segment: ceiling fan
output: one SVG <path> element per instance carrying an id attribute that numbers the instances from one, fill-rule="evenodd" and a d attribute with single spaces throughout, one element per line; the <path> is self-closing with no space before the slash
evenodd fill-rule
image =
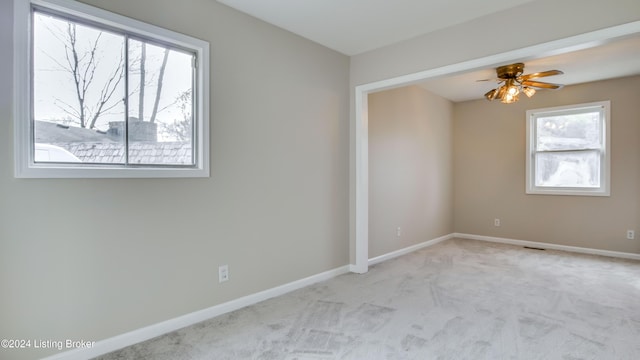
<path id="1" fill-rule="evenodd" d="M 560 89 L 564 85 L 542 82 L 534 80 L 543 77 L 559 75 L 564 73 L 559 70 L 551 70 L 523 75 L 524 67 L 524 63 L 516 63 L 496 68 L 498 79 L 486 79 L 477 81 L 487 81 L 496 80 L 500 85 L 497 89 L 492 89 L 484 95 L 487 100 L 491 101 L 496 99 L 500 99 L 502 103 L 512 103 L 518 101 L 520 92 L 524 93 L 527 97 L 531 97 L 537 92 L 535 88 L 542 89 Z"/>

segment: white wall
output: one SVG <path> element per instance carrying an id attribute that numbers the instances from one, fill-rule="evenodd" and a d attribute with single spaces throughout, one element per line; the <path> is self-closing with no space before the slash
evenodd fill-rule
<path id="1" fill-rule="evenodd" d="M 375 257 L 430 240 L 453 232 L 453 163 L 452 159 L 453 131 L 453 103 L 416 86 L 411 86 L 370 94 L 368 99 L 369 109 L 369 258 Z M 401 235 L 397 237 L 397 227 L 401 227 Z"/>
<path id="2" fill-rule="evenodd" d="M 29 180 L 13 178 L 12 69 L 12 0 L 0 0 L 0 124 L 0 278 L 0 333 L 4 339 L 75 339 L 100 340 L 348 264 L 348 94 L 349 58 L 209 0 L 149 0 L 85 1 L 94 5 L 211 42 L 211 177 L 203 179 L 86 179 Z M 1 353 L 0 358 L 31 359 L 53 352 L 32 350 Z M 231 281 L 218 285 L 217 267 L 228 263 Z"/>

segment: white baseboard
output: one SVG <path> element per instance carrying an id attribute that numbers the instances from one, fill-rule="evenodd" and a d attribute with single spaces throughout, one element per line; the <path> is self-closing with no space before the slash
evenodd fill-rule
<path id="1" fill-rule="evenodd" d="M 351 273 L 362 274 L 366 273 L 367 272 L 363 269 L 362 269 L 356 265 L 352 264 L 349 265 L 349 270 Z"/>
<path id="2" fill-rule="evenodd" d="M 411 246 L 398 250 L 379 256 L 372 258 L 367 261 L 369 266 L 388 260 L 413 252 L 426 247 L 432 246 L 446 240 L 453 238 L 455 234 L 449 234 L 430 240 Z"/>
<path id="3" fill-rule="evenodd" d="M 459 233 L 454 233 L 452 237 L 491 242 L 539 248 L 553 250 L 558 250 L 595 255 L 637 260 L 640 260 L 640 254 L 604 250 L 562 245 L 530 241 L 487 236 Z"/>
<path id="4" fill-rule="evenodd" d="M 45 358 L 42 360 L 83 360 L 95 357 L 130 346 L 209 319 L 287 293 L 349 272 L 349 266 L 343 266 L 338 268 L 256 293 L 218 305 L 155 324 L 97 342 L 92 348 L 76 349 L 60 353 Z"/>

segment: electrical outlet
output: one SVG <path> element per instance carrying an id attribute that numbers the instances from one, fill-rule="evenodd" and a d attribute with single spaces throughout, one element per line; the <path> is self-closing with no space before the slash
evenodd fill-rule
<path id="1" fill-rule="evenodd" d="M 499 218 L 495 218 L 494 221 L 494 226 L 499 227 L 501 226 L 501 220 Z"/>
<path id="2" fill-rule="evenodd" d="M 397 237 L 401 237 L 401 232 L 402 234 L 401 227 L 397 227 L 396 232 Z"/>
<path id="3" fill-rule="evenodd" d="M 223 266 L 219 266 L 219 283 L 224 282 L 229 280 L 229 270 L 228 265 L 221 265 Z"/>
<path id="4" fill-rule="evenodd" d="M 627 239 L 632 240 L 635 238 L 635 231 L 633 230 L 627 230 Z"/>

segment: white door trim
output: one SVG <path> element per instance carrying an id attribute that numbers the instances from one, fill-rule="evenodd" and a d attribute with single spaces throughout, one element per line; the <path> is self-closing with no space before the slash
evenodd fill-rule
<path id="1" fill-rule="evenodd" d="M 368 270 L 368 179 L 368 94 L 379 91 L 413 84 L 431 78 L 501 65 L 510 62 L 560 54 L 597 46 L 613 39 L 640 33 L 640 20 L 629 23 L 611 27 L 587 33 L 545 43 L 459 63 L 370 83 L 356 86 L 354 95 L 355 107 L 355 130 L 350 139 L 355 145 L 355 160 L 351 165 L 353 174 L 355 170 L 355 264 L 350 267 L 353 272 L 365 274 Z"/>

